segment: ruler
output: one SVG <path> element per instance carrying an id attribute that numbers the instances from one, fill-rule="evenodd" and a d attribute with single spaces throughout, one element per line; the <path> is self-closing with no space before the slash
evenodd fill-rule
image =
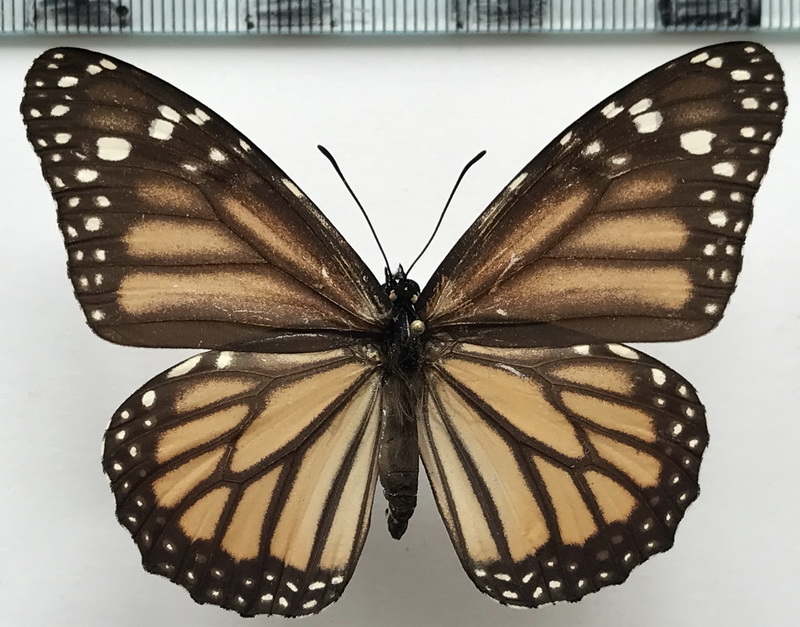
<path id="1" fill-rule="evenodd" d="M 800 0 L 0 0 L 0 33 L 61 34 L 81 33 L 214 34 L 258 33 L 277 34 L 347 34 L 581 32 L 737 31 L 745 30 L 800 31 Z"/>

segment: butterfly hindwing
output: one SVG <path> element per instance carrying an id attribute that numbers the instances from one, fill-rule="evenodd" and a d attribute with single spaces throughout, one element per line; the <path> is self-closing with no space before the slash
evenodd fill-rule
<path id="1" fill-rule="evenodd" d="M 699 463 L 708 439 L 703 408 L 690 384 L 660 362 L 620 344 L 596 344 L 562 348 L 506 349 L 464 343 L 441 349 L 442 357 L 428 372 L 427 414 L 420 427 L 420 448 L 441 514 L 466 572 L 480 590 L 506 605 L 535 606 L 559 600 L 574 601 L 604 586 L 623 582 L 635 566 L 672 545 L 676 528 L 687 506 L 697 497 Z"/>
<path id="2" fill-rule="evenodd" d="M 643 76 L 598 105 L 557 138 L 516 176 L 452 249 L 423 292 L 418 305 L 428 326 L 483 325 L 506 326 L 548 322 L 610 341 L 661 341 L 685 339 L 706 333 L 719 321 L 733 290 L 741 265 L 742 244 L 751 219 L 752 201 L 767 168 L 769 155 L 779 135 L 786 105 L 782 71 L 771 53 L 757 43 L 739 42 L 714 46 L 685 55 Z"/>
<path id="3" fill-rule="evenodd" d="M 66 243 L 70 278 L 90 326 L 101 336 L 117 343 L 150 346 L 223 348 L 257 339 L 277 330 L 320 330 L 350 333 L 374 331 L 388 305 L 376 279 L 332 225 L 274 163 L 217 114 L 164 81 L 119 60 L 86 50 L 59 48 L 41 54 L 28 73 L 21 109 L 28 133 L 57 204 L 59 223 Z"/>
<path id="4" fill-rule="evenodd" d="M 185 587 L 197 602 L 220 605 L 244 615 L 273 614 L 292 616 L 314 613 L 337 600 L 352 575 L 367 532 L 376 480 L 381 407 L 380 378 L 373 356 L 347 348 L 313 353 L 285 354 L 210 352 L 195 356 L 153 379 L 128 399 L 114 415 L 106 435 L 103 466 L 111 481 L 120 523 L 130 531 L 142 555 L 144 567 Z"/>

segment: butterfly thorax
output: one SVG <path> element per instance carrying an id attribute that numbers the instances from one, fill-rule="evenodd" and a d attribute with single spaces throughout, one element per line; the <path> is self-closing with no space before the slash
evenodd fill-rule
<path id="1" fill-rule="evenodd" d="M 424 323 L 419 319 L 416 309 L 416 304 L 420 291 L 419 285 L 406 277 L 401 266 L 396 274 L 386 271 L 386 282 L 383 287 L 392 304 L 391 315 L 382 343 L 384 364 L 384 397 L 383 428 L 379 464 L 380 478 L 388 504 L 387 519 L 389 530 L 392 537 L 399 539 L 405 531 L 416 504 L 419 456 L 416 419 L 419 413 L 424 385 L 421 369 L 422 364 Z"/>
<path id="2" fill-rule="evenodd" d="M 401 266 L 393 276 L 386 270 L 387 280 L 383 287 L 392 303 L 391 318 L 384 339 L 384 348 L 387 368 L 401 375 L 408 375 L 420 368 L 423 343 L 421 337 L 426 327 L 417 315 L 416 306 L 420 291 L 419 285 L 414 281 L 407 278 Z"/>

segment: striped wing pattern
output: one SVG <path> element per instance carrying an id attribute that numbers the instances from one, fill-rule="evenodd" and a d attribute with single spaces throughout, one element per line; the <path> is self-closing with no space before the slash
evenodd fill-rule
<path id="1" fill-rule="evenodd" d="M 420 296 L 420 307 L 429 326 L 476 325 L 515 326 L 548 322 L 610 341 L 664 341 L 685 339 L 707 333 L 721 318 L 739 273 L 744 236 L 751 221 L 753 198 L 766 171 L 769 155 L 779 135 L 787 103 L 781 69 L 770 52 L 755 43 L 733 42 L 695 51 L 648 73 L 598 105 L 557 138 L 513 179 L 452 250 Z"/>
<path id="2" fill-rule="evenodd" d="M 277 330 L 325 330 L 343 333 L 374 332 L 389 304 L 376 279 L 346 242 L 301 190 L 267 157 L 217 114 L 171 85 L 124 62 L 86 50 L 59 48 L 43 53 L 28 72 L 21 109 L 30 140 L 40 159 L 43 173 L 57 203 L 59 224 L 67 247 L 70 278 L 90 326 L 103 338 L 126 345 L 221 348 L 263 338 L 267 332 Z"/>
<path id="3" fill-rule="evenodd" d="M 296 616 L 317 612 L 337 600 L 351 576 L 367 533 L 377 473 L 377 456 L 380 425 L 380 379 L 374 357 L 346 348 L 315 353 L 277 354 L 211 351 L 191 358 L 150 381 L 127 400 L 114 415 L 106 435 L 103 462 L 116 499 L 118 520 L 130 531 L 142 555 L 144 567 L 185 587 L 196 601 L 223 606 L 244 615 L 269 614 Z"/>
<path id="4" fill-rule="evenodd" d="M 421 454 L 444 522 L 465 570 L 478 589 L 505 604 L 532 607 L 560 600 L 576 601 L 599 588 L 624 581 L 635 566 L 672 545 L 676 528 L 689 504 L 697 497 L 700 460 L 708 440 L 703 407 L 691 385 L 664 365 L 642 353 L 620 344 L 596 344 L 562 348 L 506 349 L 463 343 L 437 349 L 442 356 L 428 371 L 427 414 L 420 427 Z"/>

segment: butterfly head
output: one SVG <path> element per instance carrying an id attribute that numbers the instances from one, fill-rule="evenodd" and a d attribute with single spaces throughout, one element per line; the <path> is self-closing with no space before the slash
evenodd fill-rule
<path id="1" fill-rule="evenodd" d="M 420 287 L 415 281 L 408 279 L 402 266 L 399 266 L 397 272 L 393 274 L 386 268 L 386 284 L 383 286 L 389 298 L 395 306 L 402 306 L 407 303 L 413 305 L 416 303 L 420 293 Z"/>

